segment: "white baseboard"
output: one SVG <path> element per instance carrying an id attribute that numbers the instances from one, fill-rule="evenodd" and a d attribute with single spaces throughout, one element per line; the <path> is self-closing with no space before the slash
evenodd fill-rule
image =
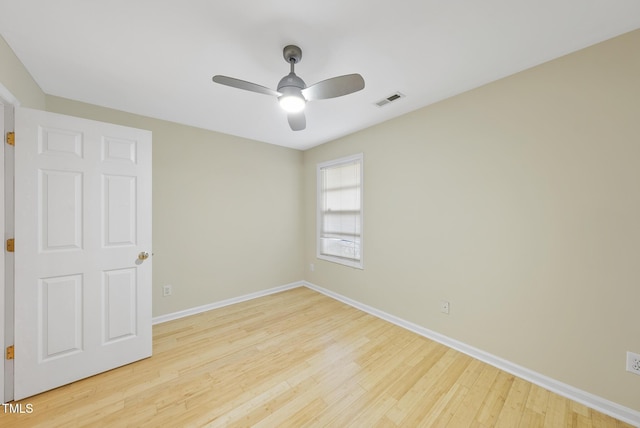
<path id="1" fill-rule="evenodd" d="M 640 412 L 623 406 L 538 373 L 471 346 L 377 309 L 316 285 L 302 280 L 301 285 L 335 299 L 372 315 L 442 344 L 530 382 L 565 397 L 632 425 L 640 427 Z"/>
<path id="2" fill-rule="evenodd" d="M 456 350 L 553 392 L 632 425 L 640 427 L 640 412 L 636 411 L 543 375 L 451 338 L 377 309 L 306 281 L 300 281 L 285 285 L 181 311 L 156 317 L 152 321 L 154 325 L 257 298 L 303 286 L 406 329 Z"/>
<path id="3" fill-rule="evenodd" d="M 227 306 L 265 296 L 300 287 L 306 285 L 302 282 L 295 282 L 289 284 L 260 291 L 208 304 L 172 313 L 159 316 L 152 319 L 152 324 L 154 325 L 174 320 Z"/>

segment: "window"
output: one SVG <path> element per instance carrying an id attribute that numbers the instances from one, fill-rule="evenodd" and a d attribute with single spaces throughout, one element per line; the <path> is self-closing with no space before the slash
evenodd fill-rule
<path id="1" fill-rule="evenodd" d="M 356 155 L 318 164 L 317 173 L 318 197 L 317 254 L 318 258 L 363 269 L 362 256 L 363 194 L 363 154 Z"/>

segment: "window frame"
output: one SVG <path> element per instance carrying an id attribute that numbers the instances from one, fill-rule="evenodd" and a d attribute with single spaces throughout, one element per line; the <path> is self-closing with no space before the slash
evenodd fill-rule
<path id="1" fill-rule="evenodd" d="M 317 164 L 316 173 L 317 196 L 316 205 L 316 257 L 319 259 L 359 269 L 364 269 L 364 166 L 364 157 L 363 153 L 351 155 L 323 162 Z M 359 212 L 360 228 L 360 256 L 358 260 L 339 257 L 331 255 L 322 254 L 321 249 L 321 239 L 323 216 L 323 200 L 324 190 L 322 176 L 323 169 L 334 167 L 354 162 L 358 162 L 360 166 L 360 181 L 359 185 L 360 195 L 360 208 Z"/>

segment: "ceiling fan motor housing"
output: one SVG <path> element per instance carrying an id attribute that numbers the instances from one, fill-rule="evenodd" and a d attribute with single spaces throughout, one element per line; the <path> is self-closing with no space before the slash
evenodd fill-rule
<path id="1" fill-rule="evenodd" d="M 278 92 L 284 93 L 283 91 L 287 88 L 296 88 L 301 90 L 307 87 L 304 81 L 293 72 L 282 78 L 278 84 L 277 89 Z"/>
<path id="2" fill-rule="evenodd" d="M 302 89 L 306 87 L 304 81 L 293 73 L 291 73 L 280 80 L 277 91 L 281 94 L 278 98 L 280 104 L 282 108 L 291 113 L 303 111 L 306 101 L 306 100 L 302 93 Z"/>
<path id="3" fill-rule="evenodd" d="M 306 88 L 305 82 L 295 74 L 294 69 L 295 64 L 301 60 L 302 52 L 300 48 L 294 45 L 287 45 L 283 50 L 283 57 L 291 66 L 291 72 L 280 80 L 277 87 L 277 91 L 283 95 L 278 97 L 281 107 L 290 113 L 297 113 L 303 110 L 306 103 L 306 100 L 301 91 Z"/>
<path id="4" fill-rule="evenodd" d="M 306 87 L 305 82 L 293 72 L 291 72 L 280 80 L 277 87 L 277 91 L 282 94 L 278 99 L 281 106 L 286 111 L 290 113 L 296 113 L 302 111 L 306 103 L 306 100 L 301 91 Z"/>

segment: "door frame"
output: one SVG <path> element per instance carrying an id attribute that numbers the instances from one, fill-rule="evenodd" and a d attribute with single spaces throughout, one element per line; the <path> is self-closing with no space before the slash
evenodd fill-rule
<path id="1" fill-rule="evenodd" d="M 13 207 L 13 148 L 6 144 L 6 132 L 14 131 L 14 108 L 20 106 L 20 102 L 1 82 L 0 84 L 0 124 L 0 130 L 2 134 L 2 149 L 0 149 L 0 177 L 2 185 L 0 185 L 0 235 L 3 241 L 2 245 L 4 248 L 4 242 L 13 232 L 13 215 L 11 211 Z M 3 250 L 3 255 L 0 259 L 0 308 L 2 309 L 0 319 L 0 335 L 1 355 L 3 363 L 0 373 L 0 403 L 5 403 L 13 400 L 14 394 L 13 360 L 6 360 L 5 349 L 13 343 L 14 335 L 14 316 L 13 297 L 14 293 L 13 274 L 13 255 Z"/>

